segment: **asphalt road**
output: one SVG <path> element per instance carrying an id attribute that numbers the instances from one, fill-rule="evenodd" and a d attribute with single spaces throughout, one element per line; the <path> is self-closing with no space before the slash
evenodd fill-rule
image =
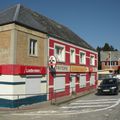
<path id="1" fill-rule="evenodd" d="M 0 114 L 0 120 L 120 120 L 120 92 L 119 95 L 106 95 L 98 96 L 94 94 L 91 94 L 80 98 L 75 100 L 70 103 L 67 103 L 63 105 L 57 106 L 49 106 L 47 109 L 46 107 L 41 109 L 42 108 L 26 111 L 24 110 L 20 111 L 1 111 Z"/>

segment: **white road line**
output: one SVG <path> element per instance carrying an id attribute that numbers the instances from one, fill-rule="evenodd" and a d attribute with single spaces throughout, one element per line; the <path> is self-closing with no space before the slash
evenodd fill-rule
<path id="1" fill-rule="evenodd" d="M 83 102 L 96 101 L 117 101 L 119 99 L 99 99 L 95 100 L 79 100 L 75 102 Z"/>
<path id="2" fill-rule="evenodd" d="M 72 109 L 74 110 L 68 110 L 64 109 L 63 110 L 61 109 L 62 110 L 51 111 L 53 110 L 49 111 L 39 111 L 35 112 L 23 113 L 14 113 L 9 115 L 23 116 L 32 116 L 37 115 L 35 116 L 39 115 L 38 116 L 42 115 L 40 116 L 54 115 L 61 115 L 59 116 L 64 115 L 73 115 L 86 113 L 95 112 L 101 111 L 108 110 L 114 107 L 115 107 L 120 104 L 120 99 L 102 99 L 103 102 L 105 100 L 106 101 L 107 100 L 111 101 L 109 100 L 116 100 L 116 103 L 115 104 L 104 107 L 103 108 L 101 107 L 97 109 L 91 109 L 87 108 L 89 109 L 84 109 L 84 108 L 81 110 L 80 111 L 76 109 L 77 110 Z M 96 100 L 89 100 L 90 101 L 96 101 Z M 102 101 L 101 100 L 97 100 L 98 101 Z M 83 101 L 85 101 L 84 99 Z"/>
<path id="3" fill-rule="evenodd" d="M 107 104 L 110 103 L 108 104 L 112 103 L 116 103 L 116 101 L 110 101 L 102 102 L 104 101 L 100 102 L 98 102 L 94 101 L 96 102 L 93 101 L 91 102 L 80 102 L 70 103 L 70 105 L 79 105 L 84 104 L 82 105 L 87 104 Z"/>
<path id="4" fill-rule="evenodd" d="M 103 107 L 107 107 L 111 105 L 88 105 L 90 106 L 84 105 L 86 106 L 64 106 L 60 108 L 64 109 L 73 108 L 71 109 L 79 108 L 90 108 Z"/>

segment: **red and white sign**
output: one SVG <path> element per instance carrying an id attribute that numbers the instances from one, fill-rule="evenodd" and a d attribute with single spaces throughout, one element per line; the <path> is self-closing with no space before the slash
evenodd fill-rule
<path id="1" fill-rule="evenodd" d="M 7 65 L 1 65 L 0 68 L 0 74 L 4 74 L 13 75 L 18 74 L 22 75 L 31 74 L 46 74 L 47 72 L 47 68 L 43 66 L 30 66 L 16 65 L 9 64 Z"/>
<path id="2" fill-rule="evenodd" d="M 55 68 L 57 60 L 56 62 L 56 60 L 55 56 L 50 56 L 49 59 L 49 67 L 51 68 Z"/>

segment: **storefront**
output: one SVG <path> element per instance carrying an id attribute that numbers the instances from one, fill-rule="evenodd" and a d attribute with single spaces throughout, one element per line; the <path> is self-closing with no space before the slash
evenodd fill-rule
<path id="1" fill-rule="evenodd" d="M 15 65 L 3 65 L 1 66 L 0 67 L 1 70 L 0 75 L 0 95 L 1 93 L 0 100 L 1 102 L 0 106 L 9 107 L 17 107 L 22 105 L 26 105 L 38 102 L 46 101 L 47 99 L 47 85 L 46 68 L 44 67 L 29 66 Z"/>

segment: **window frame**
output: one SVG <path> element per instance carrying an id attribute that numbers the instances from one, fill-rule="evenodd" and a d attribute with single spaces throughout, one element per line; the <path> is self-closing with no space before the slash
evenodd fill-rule
<path id="1" fill-rule="evenodd" d="M 37 39 L 31 38 L 29 38 L 28 49 L 28 55 L 31 56 L 38 56 L 38 43 Z"/>
<path id="2" fill-rule="evenodd" d="M 86 74 L 80 74 L 79 77 L 79 87 L 81 88 L 85 88 L 87 84 L 86 78 Z M 80 78 L 83 76 L 85 77 L 84 82 L 83 79 Z"/>
<path id="3" fill-rule="evenodd" d="M 86 65 L 86 52 L 82 51 L 80 51 L 79 54 L 79 63 L 82 65 Z M 85 54 L 84 55 L 84 62 L 81 62 L 81 53 Z"/>
<path id="4" fill-rule="evenodd" d="M 54 46 L 54 55 L 56 58 L 58 63 L 59 62 L 65 62 L 65 46 L 57 43 L 55 43 Z M 56 53 L 56 47 L 61 48 L 62 48 L 63 52 L 62 50 L 62 55 L 61 56 L 63 57 L 62 60 L 59 59 Z"/>
<path id="5" fill-rule="evenodd" d="M 70 48 L 70 63 L 75 64 L 76 58 L 76 52 L 74 48 Z M 72 51 L 74 51 L 74 55 L 73 56 L 71 55 Z"/>
<path id="6" fill-rule="evenodd" d="M 95 55 L 91 54 L 90 57 L 90 64 L 91 66 L 95 66 Z M 93 58 L 92 63 L 91 62 L 91 58 Z"/>

